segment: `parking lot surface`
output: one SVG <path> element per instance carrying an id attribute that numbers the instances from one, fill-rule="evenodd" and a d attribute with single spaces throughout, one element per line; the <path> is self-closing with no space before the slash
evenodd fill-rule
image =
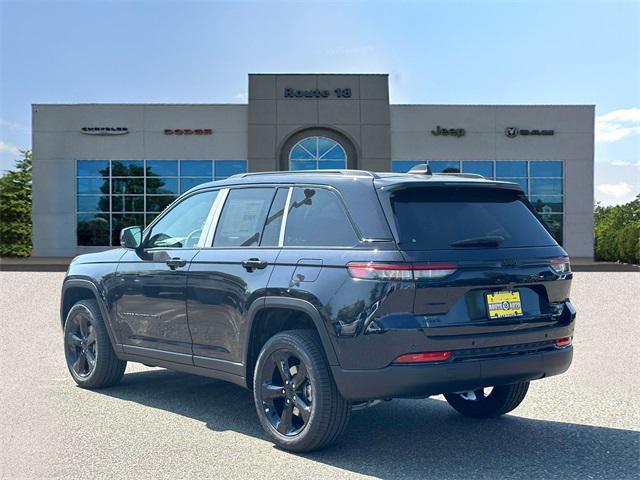
<path id="1" fill-rule="evenodd" d="M 636 272 L 576 273 L 571 297 L 578 311 L 574 363 L 567 374 L 533 383 L 523 404 L 503 419 L 473 420 L 458 415 L 441 397 L 425 400 L 394 400 L 353 414 L 345 436 L 335 447 L 312 454 L 296 455 L 281 451 L 265 440 L 255 413 L 250 392 L 223 382 L 130 363 L 121 385 L 98 392 L 77 388 L 66 371 L 62 347 L 62 337 L 58 318 L 59 290 L 64 274 L 56 272 L 0 272 L 0 337 L 1 341 L 0 372 L 0 473 L 2 478 L 245 478 L 249 479 L 402 478 L 472 479 L 533 478 L 627 479 L 640 476 L 640 364 L 638 344 L 640 336 L 640 274 Z"/>

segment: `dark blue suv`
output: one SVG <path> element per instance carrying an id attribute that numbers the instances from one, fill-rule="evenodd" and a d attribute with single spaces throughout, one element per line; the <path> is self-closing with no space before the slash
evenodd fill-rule
<path id="1" fill-rule="evenodd" d="M 575 311 L 568 298 L 572 276 L 567 255 L 549 234 L 518 185 L 465 174 L 432 175 L 427 168 L 404 174 L 374 173 L 362 171 L 319 171 L 246 174 L 196 187 L 180 197 L 143 231 L 135 226 L 122 230 L 120 249 L 79 256 L 72 262 L 62 288 L 61 314 L 66 360 L 75 382 L 85 388 L 104 388 L 119 382 L 129 361 L 221 379 L 252 389 L 258 416 L 269 437 L 278 445 L 292 451 L 311 451 L 333 442 L 344 431 L 351 411 L 385 399 L 444 395 L 453 408 L 470 417 L 494 417 L 515 409 L 525 397 L 530 381 L 566 372 L 571 362 Z"/>

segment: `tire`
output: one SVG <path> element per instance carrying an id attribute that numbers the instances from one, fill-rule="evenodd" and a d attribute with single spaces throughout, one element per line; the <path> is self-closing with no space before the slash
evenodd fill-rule
<path id="1" fill-rule="evenodd" d="M 66 362 L 70 373 L 76 384 L 83 388 L 96 389 L 112 386 L 120 381 L 125 371 L 127 362 L 118 359 L 114 351 L 98 305 L 95 300 L 84 299 L 78 302 L 72 306 L 65 320 L 64 331 L 64 346 Z"/>
<path id="2" fill-rule="evenodd" d="M 351 404 L 340 395 L 327 364 L 319 338 L 315 331 L 308 330 L 290 330 L 275 335 L 266 342 L 258 357 L 254 373 L 253 388 L 255 404 L 259 420 L 267 434 L 275 444 L 283 449 L 294 452 L 307 452 L 323 448 L 336 441 L 346 428 L 351 410 Z"/>
<path id="3" fill-rule="evenodd" d="M 486 394 L 484 389 L 475 390 L 472 395 L 475 399 L 469 399 L 469 395 L 457 393 L 449 393 L 444 395 L 448 403 L 456 410 L 460 413 L 466 416 L 478 418 L 494 418 L 505 414 L 515 409 L 522 402 L 526 395 L 529 387 L 529 381 L 515 384 L 494 387 L 490 393 Z"/>

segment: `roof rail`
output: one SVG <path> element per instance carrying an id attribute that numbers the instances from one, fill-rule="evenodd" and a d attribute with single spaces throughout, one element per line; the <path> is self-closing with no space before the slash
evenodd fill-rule
<path id="1" fill-rule="evenodd" d="M 361 176 L 365 175 L 374 178 L 379 178 L 377 174 L 373 172 L 365 170 L 343 169 L 337 170 L 328 169 L 324 170 L 308 170 L 286 171 L 255 172 L 242 173 L 231 176 L 228 178 L 243 178 L 251 176 L 270 175 L 297 174 L 332 174 L 350 176 Z"/>

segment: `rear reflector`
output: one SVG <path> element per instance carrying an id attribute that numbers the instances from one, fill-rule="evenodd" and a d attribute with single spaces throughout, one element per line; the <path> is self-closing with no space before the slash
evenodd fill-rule
<path id="1" fill-rule="evenodd" d="M 351 262 L 347 264 L 350 275 L 355 278 L 374 280 L 415 280 L 443 278 L 455 272 L 457 268 L 455 265 L 447 264 L 418 265 L 410 264 L 396 264 L 369 262 Z"/>
<path id="2" fill-rule="evenodd" d="M 451 356 L 451 352 L 446 351 L 444 352 L 437 352 L 415 353 L 402 355 L 395 359 L 393 363 L 398 364 L 423 363 L 434 362 L 439 362 L 448 360 Z"/>
<path id="3" fill-rule="evenodd" d="M 568 257 L 560 257 L 549 260 L 550 266 L 553 271 L 559 274 L 565 274 L 570 272 L 570 261 Z"/>
<path id="4" fill-rule="evenodd" d="M 555 346 L 559 348 L 568 346 L 572 344 L 572 337 L 568 336 L 570 337 L 563 337 L 555 340 Z"/>

